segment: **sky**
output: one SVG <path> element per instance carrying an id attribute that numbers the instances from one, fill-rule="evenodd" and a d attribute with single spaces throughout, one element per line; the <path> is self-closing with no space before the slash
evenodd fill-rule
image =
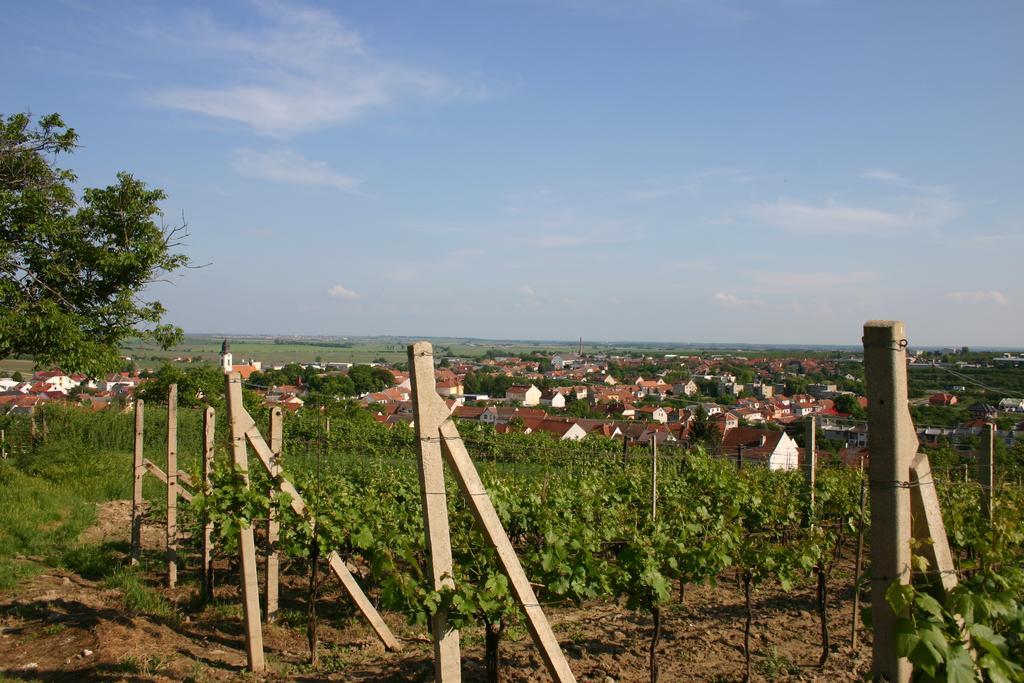
<path id="1" fill-rule="evenodd" d="M 76 171 L 82 187 L 106 186 L 123 170 L 166 192 L 164 221 L 189 225 L 185 249 L 196 266 L 148 290 L 168 308 L 167 320 L 191 332 L 716 342 L 858 344 L 866 319 L 904 319 L 912 345 L 1024 346 L 1024 87 L 1024 2 L 799 0 L 478 0 L 467 2 L 107 2 L 41 1 L 9 4 L 0 16 L 0 57 L 7 66 L 0 87 L 0 114 L 58 112 L 79 132 L 81 148 L 59 164 Z"/>

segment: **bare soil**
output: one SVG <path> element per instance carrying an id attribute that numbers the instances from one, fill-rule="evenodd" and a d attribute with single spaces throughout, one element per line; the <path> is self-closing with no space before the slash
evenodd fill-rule
<path id="1" fill-rule="evenodd" d="M 147 574 L 148 583 L 179 608 L 180 620 L 126 611 L 122 592 L 66 571 L 48 568 L 12 591 L 0 594 L 0 678 L 58 681 L 254 680 L 245 670 L 245 652 L 236 574 L 228 574 L 225 562 L 213 605 L 200 605 L 194 567 L 178 572 L 183 584 L 174 590 L 162 589 L 160 572 Z M 433 676 L 431 645 L 424 630 L 409 627 L 400 615 L 383 615 L 404 646 L 401 652 L 387 653 L 334 584 L 328 579 L 320 605 L 321 667 L 309 668 L 305 629 L 305 577 L 286 575 L 281 586 L 282 611 L 276 622 L 263 628 L 269 670 L 266 680 L 429 681 Z M 784 593 L 774 584 L 755 589 L 752 640 L 754 680 L 849 681 L 865 679 L 870 670 L 870 634 L 862 629 L 859 649 L 851 650 L 852 561 L 841 562 L 830 580 L 829 612 L 832 647 L 827 664 L 819 669 L 820 633 L 812 583 Z M 743 594 L 730 574 L 713 587 L 688 587 L 684 605 L 677 600 L 663 611 L 663 633 L 658 652 L 662 681 L 738 681 L 743 679 Z M 649 681 L 648 650 L 653 626 L 649 618 L 608 600 L 578 608 L 550 609 L 549 618 L 578 680 L 604 683 Z M 503 681 L 515 682 L 550 680 L 524 628 L 511 628 L 502 644 Z M 85 542 L 126 541 L 130 522 L 130 502 L 114 501 L 100 506 L 98 524 L 82 535 Z M 462 633 L 464 680 L 484 680 L 483 631 L 471 630 Z M 156 522 L 143 526 L 143 546 L 152 550 L 151 564 L 156 567 L 163 536 Z"/>

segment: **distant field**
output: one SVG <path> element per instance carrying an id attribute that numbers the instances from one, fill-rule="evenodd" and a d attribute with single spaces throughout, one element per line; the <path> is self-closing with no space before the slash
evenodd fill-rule
<path id="1" fill-rule="evenodd" d="M 407 340 L 378 339 L 355 340 L 325 344 L 307 343 L 275 343 L 271 340 L 233 339 L 229 342 L 236 363 L 242 359 L 253 359 L 271 365 L 293 362 L 310 363 L 318 360 L 325 362 L 368 363 L 381 358 L 389 362 L 405 361 Z M 128 343 L 122 347 L 126 355 L 131 355 L 139 367 L 151 367 L 178 357 L 198 357 L 207 362 L 218 363 L 222 338 L 187 336 L 181 344 L 167 352 L 150 343 Z M 554 344 L 504 343 L 481 344 L 441 340 L 434 340 L 435 348 L 450 355 L 466 357 L 480 357 L 492 348 L 515 355 L 543 350 L 553 353 L 572 351 L 575 347 Z M 343 343 L 352 345 L 347 348 L 339 347 Z"/>
<path id="2" fill-rule="evenodd" d="M 16 371 L 23 373 L 30 373 L 33 371 L 35 364 L 32 360 L 8 359 L 4 360 L 0 360 L 0 373 L 5 376 Z"/>
<path id="3" fill-rule="evenodd" d="M 236 363 L 244 359 L 258 360 L 269 366 L 290 363 L 336 362 L 369 363 L 380 358 L 390 363 L 406 361 L 406 346 L 415 339 L 402 337 L 358 337 L 331 339 L 310 338 L 302 339 L 289 339 L 284 343 L 275 343 L 273 337 L 254 337 L 230 338 L 232 354 Z M 780 347 L 746 348 L 741 346 L 711 345 L 700 347 L 693 345 L 650 342 L 586 343 L 583 350 L 588 353 L 618 354 L 639 353 L 657 356 L 668 353 L 687 355 L 702 353 L 755 357 L 798 357 L 813 358 L 847 356 L 850 351 L 830 351 L 820 347 L 804 349 Z M 125 356 L 130 356 L 138 369 L 152 369 L 180 357 L 192 358 L 205 363 L 218 363 L 222 337 L 209 335 L 187 335 L 180 345 L 165 351 L 149 341 L 131 340 L 121 346 Z M 485 340 L 461 338 L 430 338 L 439 354 L 468 358 L 479 358 L 492 349 L 511 356 L 540 352 L 548 354 L 575 352 L 579 347 L 572 342 L 507 340 Z M 9 373 L 18 370 L 24 372 L 33 370 L 34 364 L 31 360 L 0 360 L 0 370 Z"/>

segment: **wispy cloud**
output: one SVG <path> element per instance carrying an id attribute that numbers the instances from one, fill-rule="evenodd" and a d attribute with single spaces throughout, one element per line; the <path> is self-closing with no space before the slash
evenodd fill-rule
<path id="1" fill-rule="evenodd" d="M 884 234 L 892 231 L 903 230 L 910 226 L 906 216 L 890 211 L 864 206 L 848 205 L 829 202 L 822 205 L 817 205 L 790 199 L 780 199 L 772 202 L 753 205 L 751 212 L 754 217 L 766 223 L 791 231 L 809 234 Z"/>
<path id="2" fill-rule="evenodd" d="M 888 194 L 869 202 L 844 202 L 829 198 L 822 201 L 809 201 L 790 198 L 782 198 L 753 205 L 748 212 L 751 217 L 766 224 L 797 233 L 816 235 L 884 235 L 925 228 L 939 228 L 948 224 L 963 213 L 963 205 L 954 198 L 951 188 L 917 183 L 896 172 L 875 169 L 861 172 L 859 178 L 883 184 L 901 192 Z"/>
<path id="3" fill-rule="evenodd" d="M 327 290 L 327 294 L 331 297 L 337 299 L 349 301 L 357 300 L 362 298 L 362 295 L 352 290 L 345 287 L 341 284 L 335 284 Z"/>
<path id="4" fill-rule="evenodd" d="M 743 298 L 734 293 L 720 291 L 713 294 L 713 301 L 723 307 L 730 308 L 740 308 L 760 304 L 759 300 Z"/>
<path id="5" fill-rule="evenodd" d="M 745 184 L 754 180 L 754 176 L 733 168 L 711 168 L 675 177 L 647 181 L 639 187 L 625 191 L 626 199 L 644 201 L 683 196 L 697 196 L 708 181 L 714 179 L 727 179 L 737 183 Z"/>
<path id="6" fill-rule="evenodd" d="M 379 58 L 366 46 L 363 36 L 329 11 L 267 0 L 254 1 L 259 25 L 245 30 L 219 24 L 207 13 L 195 13 L 180 34 L 168 35 L 168 30 L 161 31 L 159 37 L 173 43 L 172 48 L 202 54 L 210 71 L 203 75 L 215 85 L 184 85 L 163 87 L 152 93 L 149 100 L 158 105 L 242 123 L 261 133 L 281 136 L 350 123 L 372 110 L 411 98 L 441 101 L 460 95 L 466 88 L 441 75 L 424 69 Z"/>
<path id="7" fill-rule="evenodd" d="M 991 303 L 999 305 L 1004 305 L 1010 302 L 1008 297 L 1000 291 L 996 290 L 980 291 L 955 291 L 947 293 L 947 298 L 957 303 Z"/>
<path id="8" fill-rule="evenodd" d="M 563 0 L 565 4 L 576 10 L 601 14 L 639 13 L 650 14 L 677 13 L 700 18 L 718 23 L 733 24 L 746 22 L 753 18 L 753 13 L 734 0 Z"/>
<path id="9" fill-rule="evenodd" d="M 332 188 L 349 193 L 358 193 L 359 179 L 334 171 L 326 162 L 310 160 L 291 150 L 282 149 L 263 152 L 250 149 L 235 150 L 231 164 L 232 168 L 242 177 L 301 186 L 319 186 Z"/>
<path id="10" fill-rule="evenodd" d="M 528 297 L 536 297 L 536 292 L 531 286 L 526 284 L 522 284 L 517 287 L 516 291 L 521 294 Z"/>
<path id="11" fill-rule="evenodd" d="M 860 271 L 838 272 L 820 271 L 814 272 L 794 271 L 790 272 L 770 271 L 751 272 L 751 278 L 759 291 L 768 291 L 781 293 L 819 292 L 824 289 L 849 288 L 873 283 L 880 280 L 881 274 L 875 271 Z"/>

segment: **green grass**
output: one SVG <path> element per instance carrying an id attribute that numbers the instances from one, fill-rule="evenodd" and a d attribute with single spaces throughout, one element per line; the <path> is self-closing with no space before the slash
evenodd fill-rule
<path id="1" fill-rule="evenodd" d="M 124 496 L 129 489 L 130 465 L 126 455 L 108 453 L 88 454 L 57 446 L 44 446 L 33 453 L 8 461 L 0 461 L 0 589 L 10 589 L 38 569 L 39 563 L 22 560 L 16 556 L 42 558 L 52 565 L 81 568 L 86 574 L 100 575 L 104 564 L 112 560 L 111 548 L 84 549 L 78 546 L 77 539 L 81 532 L 94 523 L 96 515 L 95 502 Z M 123 477 L 114 474 L 123 470 Z"/>
<path id="2" fill-rule="evenodd" d="M 143 580 L 135 570 L 129 567 L 119 567 L 113 572 L 106 581 L 106 586 L 121 591 L 123 595 L 124 607 L 130 611 L 144 613 L 166 619 L 175 623 L 179 620 L 179 615 L 172 604 L 164 598 L 155 590 L 146 585 Z"/>

